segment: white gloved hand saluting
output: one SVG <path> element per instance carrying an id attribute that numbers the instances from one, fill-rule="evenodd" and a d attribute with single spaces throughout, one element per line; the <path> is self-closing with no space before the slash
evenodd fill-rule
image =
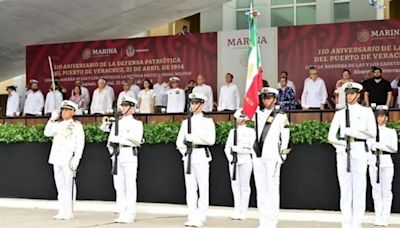
<path id="1" fill-rule="evenodd" d="M 54 122 L 54 121 L 58 120 L 59 116 L 60 118 L 59 111 L 52 111 L 51 115 L 50 120 Z"/>

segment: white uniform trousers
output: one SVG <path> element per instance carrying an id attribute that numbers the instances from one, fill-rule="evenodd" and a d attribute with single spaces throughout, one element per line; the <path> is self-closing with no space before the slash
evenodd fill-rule
<path id="1" fill-rule="evenodd" d="M 351 152 L 356 149 L 362 151 L 357 151 L 357 157 L 351 156 L 351 172 L 347 172 L 347 154 L 343 152 L 337 153 L 337 171 L 340 188 L 340 207 L 342 215 L 342 228 L 361 228 L 366 206 L 366 183 L 367 159 L 364 144 L 360 142 L 357 147 L 352 145 Z"/>
<path id="2" fill-rule="evenodd" d="M 73 205 L 72 197 L 75 201 L 76 193 L 76 186 L 74 182 L 74 196 L 72 196 L 72 191 L 73 177 L 73 173 L 68 166 L 65 166 L 53 165 L 54 177 L 58 194 L 57 196 L 58 202 L 58 214 L 64 217 L 71 217 L 72 215 L 72 203 Z"/>
<path id="3" fill-rule="evenodd" d="M 196 164 L 191 163 L 191 174 L 186 174 L 187 160 L 185 158 L 184 165 L 186 193 L 186 200 L 188 208 L 188 222 L 200 222 L 204 223 L 206 220 L 207 213 L 209 205 L 209 163 L 207 162 Z"/>
<path id="4" fill-rule="evenodd" d="M 116 196 L 117 212 L 119 213 L 119 217 L 133 222 L 135 218 L 136 214 L 137 189 L 136 179 L 137 177 L 137 162 L 122 162 L 118 161 L 118 174 L 113 176 L 114 188 L 116 192 Z"/>
<path id="5" fill-rule="evenodd" d="M 257 206 L 259 210 L 260 214 L 259 224 L 259 228 L 277 228 L 279 210 L 280 204 L 280 174 L 281 162 L 277 160 L 263 160 L 259 158 L 253 158 L 254 171 L 254 175 L 257 192 Z"/>
<path id="6" fill-rule="evenodd" d="M 237 164 L 236 173 L 236 179 L 235 181 L 231 179 L 231 186 L 232 188 L 234 203 L 234 215 L 243 217 L 247 213 L 249 205 L 250 194 L 251 194 L 250 180 L 253 167 L 252 162 L 245 162 L 247 163 Z M 234 167 L 231 163 L 229 166 L 231 177 L 232 179 L 233 173 L 233 167 Z"/>
<path id="7" fill-rule="evenodd" d="M 370 180 L 372 187 L 372 196 L 374 201 L 375 217 L 375 222 L 383 224 L 388 224 L 389 222 L 393 196 L 392 191 L 392 184 L 394 173 L 394 166 L 388 167 L 380 167 L 380 184 L 377 183 L 377 169 L 376 165 L 369 165 L 369 170 Z"/>

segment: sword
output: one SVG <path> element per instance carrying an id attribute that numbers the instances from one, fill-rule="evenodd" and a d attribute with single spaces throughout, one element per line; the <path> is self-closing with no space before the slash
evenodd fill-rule
<path id="1" fill-rule="evenodd" d="M 56 106 L 56 101 L 55 88 L 55 84 L 54 73 L 53 68 L 52 61 L 50 56 L 48 56 L 48 58 L 50 69 L 52 84 L 52 88 L 53 92 L 52 90 L 53 100 L 52 104 L 53 106 L 53 110 L 51 111 L 54 111 Z"/>
<path id="2" fill-rule="evenodd" d="M 77 169 L 74 169 L 73 164 L 72 166 L 72 161 L 75 155 L 74 151 L 73 153 L 69 163 L 69 167 L 72 172 L 72 186 L 71 203 L 71 208 L 73 213 L 74 203 L 74 186 L 76 182 L 76 179 Z"/>

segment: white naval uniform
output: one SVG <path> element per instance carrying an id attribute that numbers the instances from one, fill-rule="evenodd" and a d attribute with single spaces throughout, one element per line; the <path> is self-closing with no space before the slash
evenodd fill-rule
<path id="1" fill-rule="evenodd" d="M 166 112 L 169 113 L 179 113 L 184 112 L 186 99 L 184 90 L 179 88 L 176 88 L 172 89 L 172 88 L 167 91 L 166 90 L 167 98 L 167 107 Z"/>
<path id="2" fill-rule="evenodd" d="M 187 134 L 187 120 L 184 120 L 180 128 L 178 136 L 176 141 L 176 145 L 183 157 L 182 158 L 184 166 L 186 193 L 186 200 L 188 208 L 188 223 L 204 223 L 206 219 L 209 203 L 209 163 L 212 159 L 211 154 L 207 157 L 205 148 L 194 148 L 191 157 L 191 174 L 186 174 L 187 164 L 187 156 L 185 156 L 187 149 L 186 145 L 183 143 Z M 198 145 L 214 145 L 215 141 L 215 126 L 212 118 L 205 117 L 203 114 L 194 114 L 191 119 L 191 127 L 193 139 L 193 144 Z"/>
<path id="3" fill-rule="evenodd" d="M 254 175 L 257 192 L 257 206 L 260 212 L 259 228 L 273 228 L 277 227 L 280 202 L 280 170 L 282 162 L 282 158 L 286 155 L 281 155 L 282 150 L 287 149 L 290 136 L 290 131 L 286 114 L 278 111 L 271 125 L 263 144 L 261 157 L 253 157 L 253 163 Z M 263 129 L 272 111 L 272 110 L 265 109 L 261 111 L 257 111 L 258 119 L 258 137 L 260 141 Z M 278 150 L 280 146 L 281 151 Z"/>
<path id="4" fill-rule="evenodd" d="M 340 207 L 342 214 L 342 228 L 357 228 L 362 227 L 362 222 L 365 212 L 366 190 L 366 181 L 367 161 L 368 153 L 366 152 L 365 143 L 361 141 L 356 141 L 351 143 L 351 157 L 350 161 L 351 165 L 351 172 L 347 172 L 347 155 L 345 151 L 346 141 L 337 139 L 337 134 L 339 130 L 340 138 L 344 138 L 346 133 L 350 136 L 358 139 L 367 140 L 367 143 L 375 138 L 376 130 L 375 118 L 371 108 L 365 107 L 357 103 L 353 105 L 349 105 L 350 129 L 346 130 L 345 108 L 336 112 L 334 116 L 329 130 L 328 141 L 336 148 L 337 156 L 337 170 L 341 194 Z"/>
<path id="5" fill-rule="evenodd" d="M 53 165 L 54 177 L 58 194 L 57 198 L 58 200 L 58 214 L 65 218 L 72 218 L 72 198 L 73 172 L 71 169 L 71 163 L 79 164 L 84 149 L 85 139 L 83 128 L 81 123 L 71 119 L 59 122 L 54 122 L 50 120 L 47 123 L 43 134 L 48 137 L 54 137 L 48 162 Z M 74 201 L 76 196 L 76 187 L 74 184 Z"/>
<path id="6" fill-rule="evenodd" d="M 393 196 L 392 189 L 392 184 L 394 172 L 394 166 L 393 161 L 390 154 L 380 154 L 380 180 L 378 185 L 377 180 L 377 176 L 376 155 L 370 153 L 369 162 L 369 170 L 370 180 L 372 187 L 372 194 L 374 202 L 375 216 L 375 223 L 384 225 L 388 225 L 391 209 Z M 383 151 L 392 153 L 396 153 L 398 149 L 398 139 L 396 130 L 389 128 L 385 126 L 379 126 L 379 143 L 374 142 L 374 147 Z"/>
<path id="7" fill-rule="evenodd" d="M 225 147 L 225 152 L 227 159 L 229 163 L 229 168 L 231 179 L 231 185 L 233 194 L 234 202 L 234 218 L 244 219 L 248 210 L 251 191 L 250 184 L 250 180 L 253 167 L 252 163 L 252 159 L 255 155 L 253 149 L 253 145 L 256 137 L 254 129 L 246 127 L 245 125 L 239 125 L 237 128 L 237 145 L 238 149 L 234 152 L 237 152 L 237 161 L 236 180 L 232 180 L 233 173 L 233 169 L 234 165 L 231 164 L 233 157 L 231 153 L 234 140 L 234 128 L 229 133 Z"/>
<path id="8" fill-rule="evenodd" d="M 63 100 L 63 97 L 61 92 L 57 90 L 55 92 L 51 91 L 47 93 L 45 102 L 44 111 L 45 114 L 49 114 L 53 111 L 62 109 L 61 108 L 61 104 Z M 55 100 L 54 102 L 54 98 L 55 96 Z"/>
<path id="9" fill-rule="evenodd" d="M 198 85 L 194 87 L 192 92 L 200 94 L 206 97 L 207 97 L 207 99 L 204 103 L 204 106 L 203 111 L 207 112 L 211 112 L 213 109 L 213 104 L 214 106 L 213 99 L 213 92 L 211 86 L 204 84 L 202 85 Z"/>
<path id="10" fill-rule="evenodd" d="M 120 152 L 119 152 L 117 168 L 118 174 L 113 176 L 114 188 L 116 192 L 116 197 L 117 211 L 119 214 L 119 218 L 129 223 L 134 221 L 136 214 L 137 188 L 136 184 L 138 160 L 133 151 L 137 152 L 137 147 L 140 147 L 143 136 L 143 124 L 141 121 L 137 120 L 131 115 L 127 116 L 123 116 L 119 121 L 119 127 L 118 136 L 115 136 L 115 125 L 112 124 L 108 140 L 108 149 L 111 155 L 113 153 L 113 149 L 110 145 L 111 142 L 120 144 Z M 112 158 L 112 164 L 114 164 L 114 155 Z M 105 129 L 103 125 L 101 129 Z"/>
<path id="11" fill-rule="evenodd" d="M 13 117 L 15 112 L 16 113 L 19 112 L 20 102 L 20 96 L 16 91 L 12 91 L 9 95 L 7 99 L 6 112 L 6 116 L 9 117 Z"/>
<path id="12" fill-rule="evenodd" d="M 41 114 L 43 110 L 44 104 L 44 97 L 41 91 L 39 90 L 35 92 L 32 91 L 28 93 L 27 92 L 27 97 L 25 101 L 24 110 L 23 109 L 24 114 L 27 114 L 36 115 L 39 113 Z"/>
<path id="13" fill-rule="evenodd" d="M 91 114 L 99 113 L 103 114 L 107 113 L 111 108 L 112 110 L 113 99 L 111 95 L 110 91 L 105 88 L 102 90 L 101 91 L 97 88 L 93 93 L 91 107 L 91 111 L 90 109 Z"/>

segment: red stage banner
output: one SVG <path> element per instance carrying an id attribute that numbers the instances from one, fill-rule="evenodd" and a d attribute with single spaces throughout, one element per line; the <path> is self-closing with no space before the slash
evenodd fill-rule
<path id="1" fill-rule="evenodd" d="M 51 82 L 51 77 L 48 60 L 49 55 L 52 59 L 55 77 L 61 81 L 62 86 L 69 90 L 73 89 L 75 79 L 80 79 L 91 92 L 97 87 L 97 80 L 104 77 L 117 93 L 122 90 L 122 82 L 130 77 L 136 79 L 150 79 L 154 84 L 158 75 L 164 76 L 166 81 L 171 76 L 181 77 L 181 87 L 185 86 L 190 79 L 196 80 L 198 74 L 205 75 L 207 82 L 213 89 L 217 89 L 217 33 L 203 33 L 197 34 L 140 38 L 107 40 L 38 45 L 26 46 L 26 76 L 27 82 L 31 79 L 38 79 L 42 92 L 47 92 Z"/>
<path id="2" fill-rule="evenodd" d="M 382 68 L 383 72 L 382 76 L 387 80 L 391 81 L 400 75 L 400 20 L 387 20 L 385 21 L 372 21 L 302 26 L 280 27 L 278 30 L 278 53 L 279 71 L 288 71 L 289 75 L 289 79 L 295 83 L 297 92 L 297 97 L 300 97 L 303 89 L 304 80 L 308 75 L 307 67 L 314 66 L 318 68 L 320 72 L 320 76 L 324 79 L 327 86 L 329 97 L 332 97 L 336 81 L 340 79 L 342 70 L 347 67 L 352 73 L 352 78 L 359 82 L 363 81 L 368 71 L 374 66 Z"/>

